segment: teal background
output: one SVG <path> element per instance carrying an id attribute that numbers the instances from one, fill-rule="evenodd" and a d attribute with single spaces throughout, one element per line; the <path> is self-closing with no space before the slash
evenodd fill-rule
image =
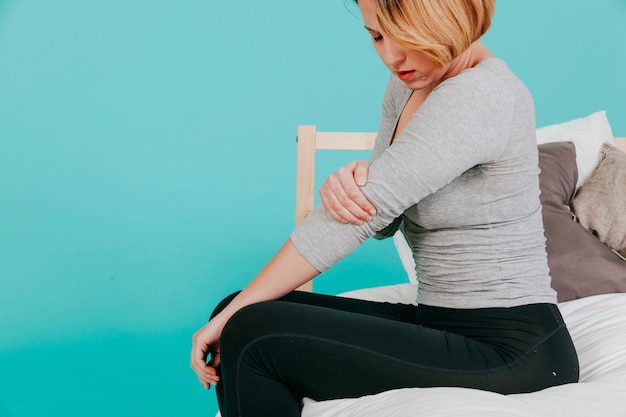
<path id="1" fill-rule="evenodd" d="M 241 2 L 237 1 L 87 0 L 0 0 L 0 416 L 130 416 L 213 415 L 217 407 L 212 393 L 206 394 L 187 365 L 190 338 L 220 298 L 243 286 L 285 240 L 294 224 L 295 138 L 297 124 L 315 124 L 322 130 L 375 130 L 387 74 L 375 54 L 360 20 L 341 0 Z M 538 125 L 557 123 L 605 108 L 616 135 L 626 136 L 626 30 L 626 0 L 534 0 L 518 1 L 500 0 L 486 44 L 518 73 L 535 95 Z M 334 293 L 365 286 L 403 282 L 403 272 L 389 242 L 369 242 L 317 281 L 316 291 Z M 321 156 L 320 179 L 334 168 L 360 155 Z"/>

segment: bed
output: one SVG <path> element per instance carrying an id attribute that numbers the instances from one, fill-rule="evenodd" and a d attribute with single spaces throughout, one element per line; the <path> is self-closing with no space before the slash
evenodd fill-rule
<path id="1" fill-rule="evenodd" d="M 317 402 L 306 397 L 303 401 L 302 417 L 378 417 L 382 416 L 477 417 L 499 416 L 552 417 L 598 416 L 607 417 L 626 416 L 626 138 L 614 138 L 605 112 L 601 111 L 585 117 L 537 129 L 539 155 L 541 196 L 549 264 L 554 287 L 558 293 L 560 309 L 571 333 L 579 358 L 581 372 L 579 383 L 554 387 L 528 394 L 502 395 L 473 389 L 444 387 L 399 389 L 363 397 Z M 314 126 L 299 126 L 298 131 L 296 206 L 296 222 L 300 221 L 313 209 L 315 189 L 315 155 L 318 150 L 367 150 L 372 148 L 376 135 L 372 133 L 318 132 Z M 407 283 L 364 289 L 341 294 L 348 297 L 390 302 L 415 303 L 418 289 L 414 262 L 404 237 L 398 232 L 393 240 L 407 275 Z M 310 284 L 299 289 L 312 291 Z"/>

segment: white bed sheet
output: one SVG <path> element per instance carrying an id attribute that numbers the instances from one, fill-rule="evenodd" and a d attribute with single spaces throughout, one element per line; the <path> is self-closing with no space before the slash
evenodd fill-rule
<path id="1" fill-rule="evenodd" d="M 570 331 L 579 356 L 581 374 L 580 383 L 554 387 L 530 394 L 503 395 L 477 390 L 449 387 L 400 389 L 366 397 L 318 402 L 308 399 L 304 400 L 303 417 L 378 417 L 382 416 L 475 417 L 518 417 L 619 417 L 626 416 L 626 294 L 607 294 L 561 303 L 559 306 Z M 357 298 L 393 302 L 415 302 L 416 287 L 410 283 L 350 292 L 343 295 Z"/>

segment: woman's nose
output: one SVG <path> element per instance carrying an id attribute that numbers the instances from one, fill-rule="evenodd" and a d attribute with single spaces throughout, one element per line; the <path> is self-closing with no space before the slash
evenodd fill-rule
<path id="1" fill-rule="evenodd" d="M 398 69 L 398 65 L 405 59 L 405 55 L 402 47 L 392 42 L 387 41 L 384 47 L 383 56 L 383 60 L 387 66 Z"/>

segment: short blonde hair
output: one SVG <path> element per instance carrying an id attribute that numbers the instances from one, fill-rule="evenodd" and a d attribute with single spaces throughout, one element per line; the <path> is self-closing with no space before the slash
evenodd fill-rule
<path id="1" fill-rule="evenodd" d="M 449 63 L 483 35 L 489 29 L 495 6 L 495 0 L 374 0 L 377 16 L 382 30 L 390 40 L 402 46 L 418 51 L 434 63 L 442 67 Z"/>

